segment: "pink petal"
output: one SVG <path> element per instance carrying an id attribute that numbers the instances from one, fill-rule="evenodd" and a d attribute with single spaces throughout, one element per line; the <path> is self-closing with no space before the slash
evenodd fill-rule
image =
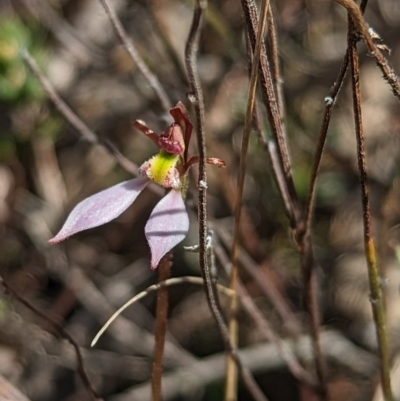
<path id="1" fill-rule="evenodd" d="M 189 228 L 189 218 L 182 197 L 181 192 L 177 190 L 171 190 L 154 208 L 149 218 L 145 228 L 145 234 L 151 250 L 151 268 L 155 269 L 158 265 L 162 257 L 185 238 Z"/>
<path id="2" fill-rule="evenodd" d="M 135 200 L 140 193 L 150 181 L 143 177 L 134 179 L 120 183 L 85 199 L 76 206 L 71 212 L 59 233 L 48 242 L 51 243 L 57 243 L 78 232 L 102 225 L 116 218 L 126 210 Z"/>

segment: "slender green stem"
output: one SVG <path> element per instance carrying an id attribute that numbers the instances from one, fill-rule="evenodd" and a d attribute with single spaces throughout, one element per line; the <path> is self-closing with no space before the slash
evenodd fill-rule
<path id="1" fill-rule="evenodd" d="M 349 32 L 348 39 L 349 43 L 352 86 L 353 92 L 353 105 L 355 125 L 355 130 L 357 142 L 357 155 L 360 179 L 364 229 L 364 242 L 370 287 L 371 304 L 376 328 L 378 345 L 380 357 L 380 367 L 383 393 L 386 401 L 394 401 L 391 387 L 390 376 L 390 354 L 386 326 L 384 304 L 376 254 L 375 243 L 372 233 L 371 222 L 371 216 L 368 191 L 366 161 L 361 108 L 361 96 L 359 80 L 360 80 L 358 55 L 356 45 L 356 30 L 352 18 L 349 14 Z"/>

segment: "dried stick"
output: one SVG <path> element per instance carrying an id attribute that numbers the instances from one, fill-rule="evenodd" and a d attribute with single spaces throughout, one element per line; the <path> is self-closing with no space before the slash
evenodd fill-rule
<path id="1" fill-rule="evenodd" d="M 158 79 L 149 69 L 137 51 L 117 15 L 115 11 L 108 0 L 100 0 L 114 28 L 117 35 L 121 42 L 125 47 L 129 55 L 136 64 L 148 82 L 150 86 L 155 92 L 159 99 L 165 111 L 168 113 L 172 106 L 168 96 L 162 86 Z"/>
<path id="2" fill-rule="evenodd" d="M 283 80 L 281 76 L 278 53 L 278 49 L 276 29 L 271 5 L 270 3 L 268 8 L 267 23 L 267 31 L 268 29 L 267 39 L 268 49 L 271 56 L 271 67 L 272 73 L 274 80 L 278 105 L 279 110 L 281 119 L 281 125 L 284 136 L 287 136 L 284 121 L 285 111 L 285 107 L 283 91 Z"/>
<path id="3" fill-rule="evenodd" d="M 104 58 L 102 50 L 92 43 L 81 38 L 74 27 L 69 24 L 65 18 L 64 20 L 49 1 L 26 0 L 22 0 L 23 5 L 28 9 L 31 14 L 41 22 L 41 24 L 51 31 L 58 40 L 76 57 L 82 60 L 90 61 L 99 64 Z"/>
<path id="4" fill-rule="evenodd" d="M 318 174 L 321 163 L 322 156 L 326 141 L 327 134 L 333 109 L 338 95 L 343 83 L 349 64 L 349 55 L 350 49 L 347 49 L 347 51 L 341 66 L 338 76 L 330 90 L 328 95 L 325 99 L 325 110 L 319 134 L 311 172 L 310 185 L 305 212 L 305 220 L 303 238 L 310 238 L 311 235 L 312 221 L 315 204 L 316 187 Z M 368 0 L 363 0 L 360 6 L 361 11 L 364 13 Z"/>
<path id="5" fill-rule="evenodd" d="M 99 138 L 76 114 L 64 101 L 58 94 L 48 79 L 44 76 L 35 60 L 26 49 L 21 50 L 21 55 L 41 84 L 46 93 L 55 106 L 67 121 L 79 132 L 82 137 L 92 144 L 102 146 L 120 165 L 123 168 L 128 172 L 134 175 L 137 175 L 138 169 L 136 165 L 126 158 L 110 143 Z"/>
<path id="6" fill-rule="evenodd" d="M 174 47 L 171 40 L 169 31 L 165 25 L 163 18 L 164 14 L 163 11 L 158 9 L 157 6 L 161 5 L 161 2 L 154 3 L 154 5 L 146 0 L 142 2 L 147 9 L 149 13 L 152 20 L 152 27 L 157 30 L 158 37 L 162 42 L 166 51 L 170 58 L 175 70 L 177 77 L 182 85 L 187 85 L 187 78 L 185 69 L 180 59 L 179 55 L 177 51 Z"/>
<path id="7" fill-rule="evenodd" d="M 283 202 L 287 216 L 291 220 L 292 212 L 292 206 L 282 167 L 275 144 L 272 139 L 267 139 L 261 126 L 259 108 L 256 102 L 253 114 L 253 127 L 258 137 L 260 143 L 268 153 L 270 158 L 271 166 L 273 170 L 273 176 L 276 182 L 278 190 Z M 277 91 L 278 102 L 281 118 L 282 128 L 286 137 L 285 128 L 283 124 L 284 116 L 284 107 L 282 81 L 283 81 L 280 77 L 280 73 L 276 37 L 275 26 L 271 28 L 270 24 L 273 24 L 272 15 L 269 10 L 267 17 L 268 39 L 268 44 L 272 47 L 271 51 L 273 59 L 272 64 L 275 83 Z M 247 33 L 246 38 L 246 45 L 249 70 L 249 75 L 250 77 L 252 66 L 252 50 L 249 36 Z M 269 37 L 271 36 L 275 37 L 272 39 Z"/>
<path id="8" fill-rule="evenodd" d="M 282 358 L 286 362 L 289 369 L 293 375 L 295 377 L 300 381 L 305 383 L 313 388 L 316 387 L 316 383 L 312 376 L 299 364 L 292 350 L 288 348 L 271 326 L 256 305 L 239 279 L 238 278 L 237 287 L 237 293 L 241 304 L 263 334 L 264 334 L 265 338 L 275 345 Z M 228 275 L 231 271 L 232 265 L 221 245 L 215 242 L 212 249 L 220 263 L 223 267 Z"/>
<path id="9" fill-rule="evenodd" d="M 248 369 L 243 366 L 236 349 L 231 344 L 229 338 L 229 334 L 222 315 L 217 293 L 211 274 L 209 261 L 207 255 L 207 186 L 206 163 L 205 124 L 204 101 L 197 69 L 197 56 L 198 46 L 202 24 L 204 17 L 204 11 L 207 6 L 207 0 L 197 0 L 195 3 L 195 8 L 191 27 L 187 41 L 185 52 L 185 61 L 190 89 L 190 93 L 189 97 L 195 109 L 197 124 L 197 140 L 199 156 L 198 201 L 199 241 L 199 263 L 205 284 L 205 288 L 208 304 L 227 348 L 237 364 L 244 383 L 256 401 L 265 401 L 266 398 L 258 386 Z"/>
<path id="10" fill-rule="evenodd" d="M 252 126 L 258 74 L 257 74 L 266 23 L 269 4 L 269 0 L 262 0 L 260 20 L 261 22 L 257 34 L 256 43 L 253 55 L 253 59 L 250 77 L 250 82 L 244 128 L 243 132 L 242 139 L 239 169 L 239 174 L 237 180 L 237 187 L 235 203 L 234 219 L 234 232 L 231 255 L 231 259 L 232 267 L 230 275 L 230 288 L 236 293 L 239 274 L 238 269 L 238 251 L 240 236 L 241 215 L 244 185 L 246 171 L 248 146 Z M 228 356 L 227 363 L 225 390 L 225 401 L 235 401 L 237 398 L 237 367 L 231 356 Z M 237 294 L 231 298 L 229 309 L 228 326 L 231 345 L 237 348 L 238 344 L 238 326 L 237 317 L 238 303 Z"/>
<path id="11" fill-rule="evenodd" d="M 0 380 L 1 398 L 5 401 L 11 400 L 12 401 L 31 401 L 31 399 L 29 398 L 24 394 L 1 374 L 0 375 Z"/>
<path id="12" fill-rule="evenodd" d="M 145 290 L 136 295 L 128 301 L 116 311 L 102 327 L 98 332 L 91 343 L 91 347 L 95 346 L 95 345 L 103 334 L 117 317 L 121 315 L 122 312 L 132 305 L 145 297 L 152 292 L 158 290 L 163 287 L 167 287 L 186 283 L 200 285 L 204 286 L 204 281 L 201 277 L 191 276 L 184 276 L 182 277 L 172 278 L 162 281 L 160 281 L 156 284 L 150 286 Z M 221 285 L 217 284 L 218 291 L 228 296 L 233 295 L 230 289 Z"/>
<path id="13" fill-rule="evenodd" d="M 297 318 L 288 301 L 287 297 L 278 290 L 276 285 L 268 280 L 266 280 L 260 268 L 257 264 L 244 249 L 240 249 L 238 260 L 241 266 L 251 277 L 275 308 L 288 330 L 290 334 L 294 337 L 302 332 L 301 322 Z M 217 224 L 213 224 L 213 228 L 216 232 L 219 238 L 226 248 L 231 247 L 232 239 L 227 230 Z"/>
<path id="14" fill-rule="evenodd" d="M 269 121 L 278 152 L 277 152 L 281 166 L 286 187 L 290 197 L 290 212 L 289 216 L 292 227 L 296 227 L 300 218 L 300 211 L 298 206 L 296 190 L 295 189 L 291 169 L 291 163 L 285 134 L 282 128 L 280 112 L 275 94 L 274 86 L 268 61 L 264 42 L 261 47 L 261 55 L 260 62 L 258 66 L 259 74 L 260 86 Z M 246 22 L 247 31 L 251 42 L 252 48 L 255 49 L 256 41 L 256 35 L 258 28 L 258 23 L 257 8 L 254 0 L 241 0 L 243 10 Z"/>
<path id="15" fill-rule="evenodd" d="M 353 98 L 353 105 L 357 146 L 357 155 L 361 189 L 361 197 L 363 213 L 364 239 L 365 252 L 368 269 L 371 296 L 371 303 L 376 330 L 380 359 L 380 367 L 383 393 L 386 401 L 394 401 L 391 387 L 390 376 L 390 357 L 388 340 L 386 326 L 384 304 L 381 287 L 381 281 L 378 268 L 374 237 L 373 236 L 371 226 L 371 216 L 368 191 L 365 149 L 361 107 L 361 95 L 359 82 L 360 78 L 359 63 L 358 55 L 356 45 L 356 31 L 352 14 L 349 13 L 348 44 L 351 69 L 351 75 Z"/>
<path id="16" fill-rule="evenodd" d="M 36 315 L 50 324 L 60 336 L 66 339 L 73 347 L 76 355 L 77 363 L 77 370 L 80 377 L 87 391 L 90 395 L 93 400 L 97 401 L 101 401 L 102 399 L 97 393 L 90 381 L 89 377 L 88 377 L 84 367 L 82 355 L 78 345 L 75 341 L 64 329 L 61 325 L 52 319 L 46 314 L 39 310 L 28 301 L 21 296 L 0 276 L 0 282 L 8 293 L 9 293 L 15 298 L 22 304 L 30 310 Z"/>
<path id="17" fill-rule="evenodd" d="M 199 393 L 198 389 L 202 389 L 223 379 L 225 375 L 225 354 L 215 354 L 185 367 L 176 369 L 164 375 L 163 386 L 163 394 L 164 400 L 189 399 Z M 374 355 L 356 346 L 339 333 L 332 331 L 322 332 L 321 342 L 324 352 L 333 363 L 343 367 L 364 380 L 370 381 L 375 373 L 378 361 Z M 269 342 L 258 344 L 244 348 L 239 351 L 241 358 L 252 371 L 259 374 L 284 369 L 286 364 L 277 350 L 275 345 Z M 149 382 L 133 387 L 122 393 L 109 397 L 109 401 L 120 401 L 147 400 L 150 389 Z M 284 343 L 291 349 L 295 349 L 303 360 L 311 361 L 313 353 L 310 336 L 304 335 L 294 339 L 285 339 Z M 188 386 L 182 386 L 182 383 L 188 383 Z"/>
<path id="18" fill-rule="evenodd" d="M 357 31 L 361 36 L 367 47 L 371 56 L 374 57 L 378 66 L 382 71 L 384 80 L 391 86 L 394 95 L 400 100 L 400 83 L 399 78 L 388 64 L 388 62 L 374 42 L 369 32 L 361 11 L 357 4 L 352 0 L 333 0 L 345 7 L 351 17 Z"/>
<path id="19" fill-rule="evenodd" d="M 165 340 L 167 328 L 168 310 L 168 288 L 165 286 L 160 286 L 157 296 L 156 316 L 155 325 L 155 341 L 152 372 L 152 401 L 161 401 L 161 386 L 163 370 L 163 361 Z M 168 279 L 170 275 L 172 262 L 172 253 L 169 253 L 163 257 L 159 265 L 159 282 L 162 282 Z"/>
<path id="20" fill-rule="evenodd" d="M 277 187 L 283 203 L 287 217 L 291 220 L 292 210 L 292 205 L 281 164 L 280 163 L 278 154 L 276 146 L 272 139 L 268 139 L 262 129 L 259 115 L 259 111 L 258 107 L 256 107 L 253 120 L 254 124 L 254 128 L 256 132 L 258 139 L 260 143 L 268 153 L 270 159 L 271 167 L 273 171 L 273 178 L 275 179 Z"/>
<path id="21" fill-rule="evenodd" d="M 321 126 L 318 136 L 317 145 L 313 161 L 310 180 L 310 185 L 305 213 L 305 236 L 310 235 L 312 225 L 312 221 L 315 202 L 317 178 L 320 167 L 328 130 L 330 123 L 331 117 L 336 100 L 342 86 L 349 64 L 349 55 L 350 49 L 348 48 L 345 55 L 338 75 L 334 83 L 330 89 L 328 96 L 325 99 L 325 108 Z M 368 0 L 362 0 L 360 7 L 361 12 L 364 13 L 368 2 Z"/>
<path id="22" fill-rule="evenodd" d="M 314 340 L 315 364 L 320 387 L 319 391 L 321 399 L 325 399 L 327 390 L 326 384 L 325 365 L 321 349 L 319 338 L 319 310 L 317 301 L 316 284 L 316 273 L 314 264 L 313 249 L 310 236 L 304 236 L 304 220 L 297 201 L 297 194 L 295 189 L 291 172 L 291 166 L 286 139 L 281 124 L 281 119 L 274 91 L 269 65 L 266 56 L 265 46 L 262 46 L 263 56 L 260 61 L 259 70 L 262 91 L 264 102 L 268 112 L 270 123 L 276 144 L 280 162 L 282 166 L 285 183 L 289 194 L 289 204 L 290 208 L 289 215 L 291 225 L 294 230 L 294 237 L 299 249 L 301 260 L 304 288 L 304 306 L 308 313 L 310 320 L 310 328 L 311 334 Z M 251 43 L 254 49 L 255 43 L 255 34 L 258 24 L 256 8 L 254 0 L 242 0 L 242 5 L 244 12 L 248 31 Z"/>

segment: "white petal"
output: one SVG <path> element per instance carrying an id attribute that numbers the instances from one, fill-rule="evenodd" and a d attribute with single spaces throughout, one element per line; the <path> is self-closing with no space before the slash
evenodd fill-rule
<path id="1" fill-rule="evenodd" d="M 87 198 L 79 203 L 71 212 L 59 233 L 48 242 L 53 243 L 57 243 L 78 232 L 102 225 L 116 218 L 126 210 L 135 200 L 140 193 L 150 181 L 146 178 L 141 177 L 120 183 Z"/>
<path id="2" fill-rule="evenodd" d="M 154 208 L 149 218 L 145 228 L 145 234 L 151 250 L 151 268 L 155 269 L 163 256 L 178 244 L 185 238 L 189 228 L 189 218 L 182 197 L 181 192 L 177 190 L 171 190 Z"/>

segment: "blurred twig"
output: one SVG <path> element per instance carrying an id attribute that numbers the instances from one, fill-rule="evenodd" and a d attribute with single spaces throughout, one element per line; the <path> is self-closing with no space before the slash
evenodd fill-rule
<path id="1" fill-rule="evenodd" d="M 77 363 L 77 370 L 84 384 L 86 389 L 91 396 L 95 401 L 101 401 L 102 399 L 97 393 L 90 381 L 87 375 L 85 370 L 81 353 L 78 345 L 75 341 L 64 329 L 61 325 L 52 319 L 46 314 L 42 312 L 35 307 L 31 303 L 21 296 L 0 276 L 0 282 L 3 286 L 7 292 L 8 292 L 22 304 L 30 310 L 36 315 L 50 324 L 60 336 L 70 342 L 74 349 L 76 355 Z"/>
<path id="2" fill-rule="evenodd" d="M 101 49 L 88 41 L 81 38 L 74 27 L 69 24 L 65 18 L 64 20 L 48 1 L 40 0 L 21 0 L 24 5 L 43 25 L 47 27 L 64 46 L 69 49 L 71 53 L 81 60 L 90 61 L 92 63 L 99 65 L 104 61 L 104 55 Z"/>
<path id="3" fill-rule="evenodd" d="M 132 59 L 136 64 L 150 85 L 157 95 L 166 113 L 168 113 L 172 106 L 172 104 L 167 94 L 156 76 L 149 69 L 137 51 L 117 15 L 115 11 L 108 0 L 100 0 L 115 30 L 118 37 Z"/>
<path id="4" fill-rule="evenodd" d="M 297 360 L 295 354 L 286 345 L 275 331 L 256 305 L 239 278 L 238 277 L 237 286 L 237 295 L 235 294 L 239 299 L 241 304 L 263 334 L 264 334 L 265 338 L 275 345 L 278 351 L 287 364 L 288 367 L 292 374 L 300 381 L 312 387 L 316 387 L 316 383 L 311 374 L 308 373 L 300 364 Z M 215 241 L 213 248 L 213 250 L 224 269 L 228 276 L 231 272 L 232 265 L 222 247 Z"/>
<path id="5" fill-rule="evenodd" d="M 198 393 L 200 389 L 223 379 L 225 375 L 225 354 L 216 354 L 201 360 L 188 367 L 181 368 L 164 375 L 163 382 L 163 397 L 164 401 L 180 398 L 187 399 Z M 369 379 L 377 367 L 378 362 L 375 356 L 356 346 L 339 333 L 331 331 L 321 333 L 321 344 L 324 352 L 331 361 L 350 370 L 353 374 Z M 285 366 L 285 362 L 277 350 L 274 344 L 264 343 L 241 349 L 239 354 L 245 364 L 255 373 L 260 373 L 279 370 Z M 284 340 L 285 346 L 296 349 L 300 358 L 307 361 L 312 359 L 313 350 L 310 337 L 304 335 L 293 340 L 289 339 Z M 146 400 L 150 391 L 149 382 L 130 389 L 121 394 L 110 397 L 108 401 L 119 401 Z M 188 384 L 184 387 L 182 383 Z"/>
<path id="6" fill-rule="evenodd" d="M 134 175 L 137 175 L 138 169 L 136 165 L 126 158 L 110 143 L 98 137 L 75 113 L 64 101 L 55 90 L 48 79 L 44 76 L 36 62 L 26 49 L 22 49 L 21 52 L 22 57 L 40 82 L 45 92 L 65 119 L 79 132 L 84 139 L 93 144 L 102 146 L 126 171 Z"/>
<path id="7" fill-rule="evenodd" d="M 83 272 L 83 271 L 75 266 L 69 266 L 68 271 L 58 272 L 58 276 L 66 286 L 72 290 L 85 308 L 102 324 L 105 321 L 115 312 L 115 307 L 111 305 L 105 296 Z M 121 316 L 114 326 L 110 328 L 110 333 L 113 337 L 113 340 L 121 343 L 130 349 L 141 355 L 151 357 L 154 344 L 154 338 L 151 334 L 139 327 L 133 322 Z M 171 361 L 173 366 L 187 365 L 193 362 L 195 358 L 178 346 L 168 341 L 165 348 L 166 357 Z"/>
<path id="8" fill-rule="evenodd" d="M 31 400 L 10 382 L 7 380 L 1 375 L 0 376 L 0 399 L 4 401 L 29 401 Z"/>
<path id="9" fill-rule="evenodd" d="M 262 272 L 262 270 L 244 249 L 240 249 L 239 256 L 239 262 L 243 269 L 251 276 L 255 283 L 262 291 L 275 308 L 291 335 L 295 336 L 300 334 L 302 330 L 301 324 L 294 313 L 294 312 L 289 304 L 287 295 L 280 293 L 278 288 L 283 286 L 279 283 L 268 280 Z M 221 225 L 213 224 L 212 227 L 216 232 L 218 236 L 221 240 L 225 247 L 229 249 L 231 247 L 232 239 L 228 231 L 224 229 Z"/>
<path id="10" fill-rule="evenodd" d="M 367 262 L 369 279 L 371 296 L 371 304 L 376 328 L 378 345 L 380 357 L 380 367 L 383 393 L 386 401 L 394 401 L 390 380 L 390 357 L 388 340 L 386 328 L 385 313 L 384 304 L 381 287 L 381 278 L 378 270 L 376 250 L 371 225 L 371 216 L 368 190 L 365 149 L 361 107 L 361 93 L 359 83 L 360 79 L 359 62 L 357 50 L 357 42 L 355 25 L 353 16 L 349 12 L 348 37 L 348 43 L 351 72 L 353 99 L 353 104 L 355 127 L 355 131 L 357 142 L 357 153 L 361 191 L 361 197 L 363 212 L 364 239 L 365 253 Z"/>

